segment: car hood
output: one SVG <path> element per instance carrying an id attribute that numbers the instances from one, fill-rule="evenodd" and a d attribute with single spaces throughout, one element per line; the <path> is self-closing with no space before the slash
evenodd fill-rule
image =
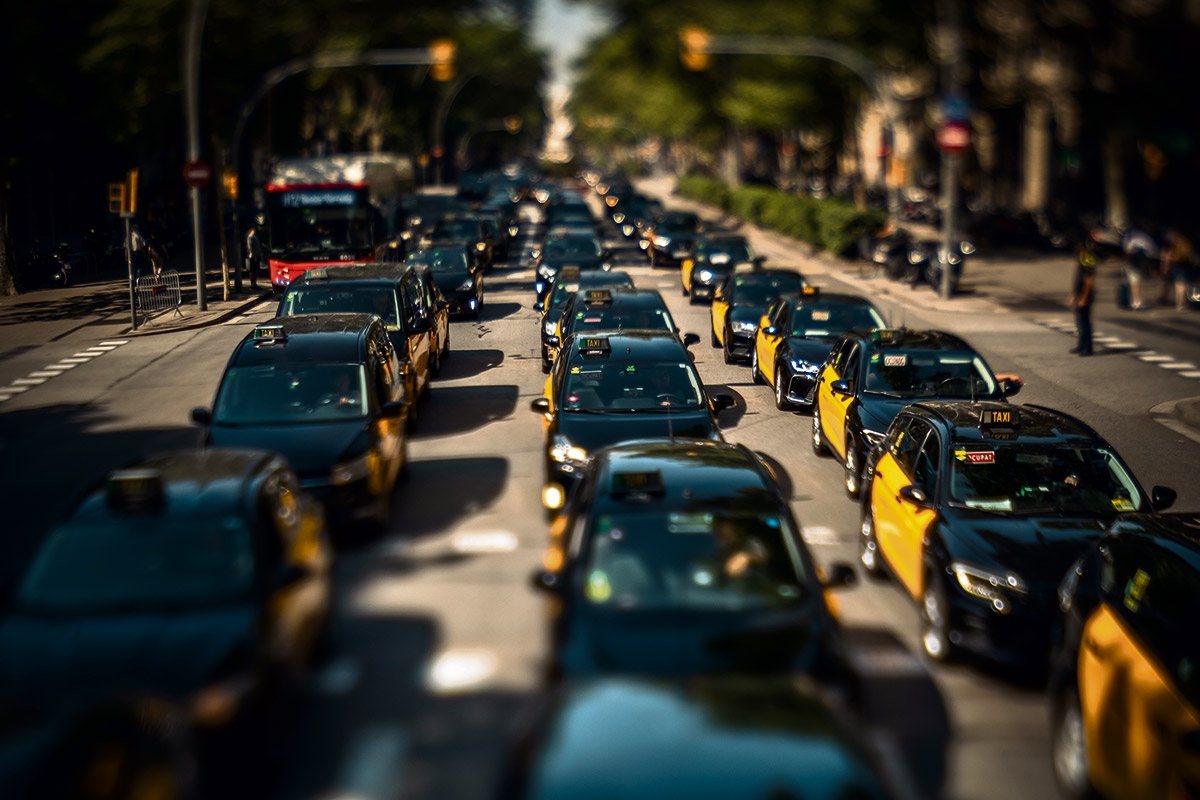
<path id="1" fill-rule="evenodd" d="M 864 427 L 876 431 L 885 432 L 897 414 L 905 407 L 913 402 L 916 402 L 916 398 L 900 398 L 864 393 L 859 396 L 859 415 Z"/>
<path id="2" fill-rule="evenodd" d="M 451 271 L 438 271 L 433 274 L 434 280 L 439 289 L 443 294 L 447 294 L 457 290 L 461 285 L 471 277 L 471 272 L 464 270 L 455 270 Z"/>
<path id="3" fill-rule="evenodd" d="M 804 359 L 810 363 L 820 365 L 827 359 L 832 347 L 833 342 L 824 339 L 803 337 L 788 337 L 786 341 L 789 353 L 794 357 Z"/>
<path id="4" fill-rule="evenodd" d="M 62 709 L 78 708 L 112 695 L 131 693 L 152 693 L 182 698 L 220 676 L 219 671 L 252 640 L 258 616 L 251 603 L 241 605 L 182 612 L 139 612 L 81 615 L 15 613 L 0 626 L 0 693 Z"/>
<path id="5" fill-rule="evenodd" d="M 1068 568 L 1083 552 L 1089 544 L 1101 536 L 1115 516 L 1087 516 L 1075 515 L 1031 517 L 1015 516 L 1005 517 L 966 509 L 950 508 L 945 511 L 955 531 L 950 544 L 952 558 L 1001 574 L 1007 571 L 1015 572 L 1036 595 L 1052 594 Z"/>
<path id="6" fill-rule="evenodd" d="M 367 424 L 363 419 L 345 422 L 319 423 L 292 425 L 253 425 L 241 426 L 213 424 L 210 429 L 210 446 L 261 449 L 277 452 L 283 455 L 295 471 L 303 478 L 327 474 L 367 429 Z"/>
<path id="7" fill-rule="evenodd" d="M 669 413 L 661 411 L 602 414 L 597 415 L 565 411 L 560 413 L 558 431 L 574 444 L 581 447 L 590 453 L 599 448 L 621 441 L 632 439 L 677 437 L 699 439 L 711 439 L 716 431 L 710 413 L 705 409 Z"/>
<path id="8" fill-rule="evenodd" d="M 735 305 L 728 312 L 731 320 L 741 320 L 750 321 L 758 324 L 765 311 L 765 306 Z"/>

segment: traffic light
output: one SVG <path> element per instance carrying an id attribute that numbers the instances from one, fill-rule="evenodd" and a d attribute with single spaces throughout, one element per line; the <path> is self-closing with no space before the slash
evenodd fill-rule
<path id="1" fill-rule="evenodd" d="M 223 173 L 222 179 L 223 187 L 223 194 L 225 199 L 234 200 L 238 199 L 238 176 L 236 171 L 231 168 L 226 168 Z"/>
<path id="2" fill-rule="evenodd" d="M 430 74 L 433 79 L 440 82 L 450 81 L 455 75 L 455 57 L 457 49 L 457 42 L 448 38 L 441 38 L 429 43 L 428 50 L 431 62 Z"/>
<path id="3" fill-rule="evenodd" d="M 108 212 L 118 214 L 125 210 L 126 192 L 126 185 L 123 183 L 108 183 Z"/>
<path id="4" fill-rule="evenodd" d="M 108 212 L 122 214 L 136 212 L 138 177 L 138 169 L 130 169 L 127 173 L 125 182 L 108 184 Z"/>
<path id="5" fill-rule="evenodd" d="M 708 50 L 712 37 L 709 31 L 700 27 L 690 26 L 681 29 L 679 33 L 680 45 L 680 56 L 683 66 L 687 69 L 693 71 L 702 71 L 709 67 L 711 59 Z"/>

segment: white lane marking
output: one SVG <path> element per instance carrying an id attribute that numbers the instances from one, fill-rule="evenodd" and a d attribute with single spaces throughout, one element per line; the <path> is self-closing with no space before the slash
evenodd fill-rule
<path id="1" fill-rule="evenodd" d="M 88 351 L 99 351 L 99 355 L 109 351 L 117 349 L 117 345 L 95 345 L 88 348 Z"/>
<path id="2" fill-rule="evenodd" d="M 357 660 L 351 657 L 342 657 L 324 667 L 315 676 L 313 684 L 316 691 L 328 695 L 343 695 L 347 694 L 356 687 L 361 676 L 361 665 Z"/>
<path id="3" fill-rule="evenodd" d="M 840 544 L 841 540 L 835 530 L 829 527 L 820 526 L 802 527 L 802 537 L 806 544 L 815 545 L 831 545 Z"/>
<path id="4" fill-rule="evenodd" d="M 376 725 L 356 731 L 346 750 L 347 754 L 340 767 L 335 790 L 322 796 L 326 800 L 383 800 L 398 797 L 402 789 L 402 781 L 409 742 L 402 727 L 395 725 Z"/>
<path id="5" fill-rule="evenodd" d="M 661 281 L 656 284 L 657 288 L 671 288 L 677 285 L 673 282 L 665 282 Z"/>
<path id="6" fill-rule="evenodd" d="M 114 347 L 130 343 L 129 340 L 111 340 L 109 341 L 104 341 L 100 342 L 100 345 L 105 346 L 112 346 Z"/>
<path id="7" fill-rule="evenodd" d="M 533 276 L 535 272 L 529 271 L 519 271 L 517 272 L 508 273 L 502 277 L 514 280 L 521 280 L 529 278 Z"/>
<path id="8" fill-rule="evenodd" d="M 1159 367 L 1170 370 L 1195 370 L 1197 366 L 1189 362 L 1173 362 L 1171 363 L 1162 363 L 1158 364 Z"/>
<path id="9" fill-rule="evenodd" d="M 50 370 L 65 371 L 77 367 L 78 363 L 67 363 L 66 361 L 46 366 L 44 369 L 48 371 Z"/>
<path id="10" fill-rule="evenodd" d="M 505 531 L 490 532 L 458 533 L 452 537 L 452 546 L 455 551 L 461 553 L 476 553 L 509 552 L 516 550 L 518 545 L 517 537 L 512 533 Z"/>
<path id="11" fill-rule="evenodd" d="M 1095 342 L 1107 344 L 1108 343 L 1112 343 L 1120 341 L 1119 337 L 1107 336 L 1097 336 L 1093 338 Z"/>
<path id="12" fill-rule="evenodd" d="M 4 402 L 10 399 L 16 395 L 0 392 L 0 402 Z"/>
<path id="13" fill-rule="evenodd" d="M 21 378 L 13 381 L 12 386 L 36 386 L 45 383 L 47 379 L 43 377 L 41 378 Z"/>
<path id="14" fill-rule="evenodd" d="M 1109 349 L 1118 350 L 1129 350 L 1138 349 L 1141 347 L 1133 343 L 1119 341 L 1117 342 L 1113 342 L 1106 345 Z"/>
<path id="15" fill-rule="evenodd" d="M 21 393 L 26 391 L 31 387 L 20 385 L 11 385 L 0 387 L 0 392 L 11 394 Z"/>
<path id="16" fill-rule="evenodd" d="M 1136 356 L 1141 360 L 1152 363 L 1172 361 L 1174 357 L 1165 355 L 1156 354 L 1152 353 L 1143 354 Z"/>
<path id="17" fill-rule="evenodd" d="M 497 668 L 497 658 L 491 651 L 480 649 L 453 649 L 442 652 L 429 666 L 425 676 L 426 688 L 433 694 L 441 695 L 452 694 L 470 691 L 480 687 L 494 674 Z"/>
<path id="18" fill-rule="evenodd" d="M 31 372 L 28 377 L 35 378 L 47 378 L 56 377 L 61 374 L 63 370 L 52 370 L 48 368 L 40 371 Z"/>
<path id="19" fill-rule="evenodd" d="M 98 353 L 83 351 L 73 354 L 73 359 L 79 359 L 80 362 L 86 362 L 102 354 Z"/>
<path id="20" fill-rule="evenodd" d="M 1173 416 L 1169 413 L 1156 414 L 1153 408 L 1151 417 L 1168 429 L 1175 433 L 1183 436 L 1195 442 L 1200 443 L 1200 432 L 1195 431 L 1188 425 Z"/>
<path id="21" fill-rule="evenodd" d="M 1188 378 L 1200 378 L 1200 371 L 1185 371 L 1178 374 Z"/>

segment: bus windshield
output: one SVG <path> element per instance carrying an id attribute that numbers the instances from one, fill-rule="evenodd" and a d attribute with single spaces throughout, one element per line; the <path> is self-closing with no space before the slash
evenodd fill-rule
<path id="1" fill-rule="evenodd" d="M 349 255 L 357 259 L 369 255 L 373 249 L 372 219 L 366 188 L 350 188 L 333 189 L 294 189 L 268 193 L 268 205 L 270 240 L 269 251 L 272 258 L 324 253 Z"/>

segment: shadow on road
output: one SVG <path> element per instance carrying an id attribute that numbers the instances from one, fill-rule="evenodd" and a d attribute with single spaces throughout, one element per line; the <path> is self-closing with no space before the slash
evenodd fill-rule
<path id="1" fill-rule="evenodd" d="M 508 481 L 510 469 L 507 459 L 491 457 L 414 460 L 410 466 L 408 478 L 396 495 L 394 519 L 396 528 L 406 537 L 417 538 L 439 534 L 448 530 L 463 517 L 480 512 L 497 500 Z M 428 502 L 435 497 L 437 502 Z"/>
<path id="2" fill-rule="evenodd" d="M 494 349 L 474 349 L 462 350 L 452 349 L 451 357 L 442 362 L 439 380 L 443 381 L 458 380 L 477 376 L 487 371 L 502 366 L 505 356 L 502 351 Z M 444 389 L 438 388 L 439 395 Z"/>
<path id="3" fill-rule="evenodd" d="M 514 411 L 519 395 L 519 388 L 515 385 L 499 385 L 467 386 L 440 386 L 432 393 L 437 399 L 421 409 L 421 415 L 414 438 L 419 440 L 461 434 L 483 427 L 492 422 L 510 416 Z M 446 363 L 449 371 L 451 362 Z"/>

